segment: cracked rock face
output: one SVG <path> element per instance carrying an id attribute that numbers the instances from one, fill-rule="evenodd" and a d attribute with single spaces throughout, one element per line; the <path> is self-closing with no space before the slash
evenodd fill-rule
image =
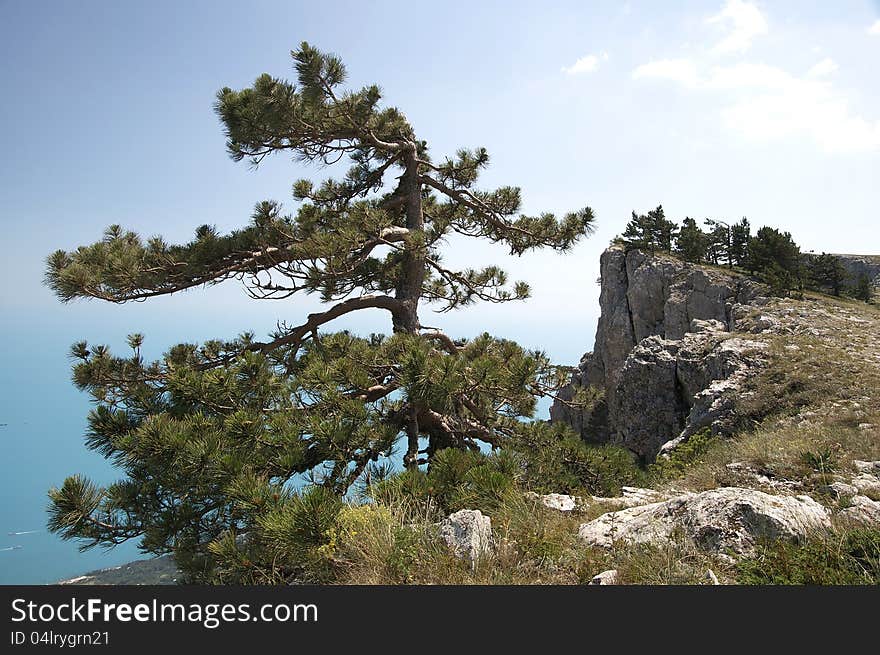
<path id="1" fill-rule="evenodd" d="M 666 501 L 634 507 L 605 514 L 579 527 L 579 538 L 589 545 L 611 547 L 618 539 L 631 544 L 645 543 L 664 544 L 677 532 L 692 540 L 700 550 L 724 554 L 730 552 L 741 555 L 752 553 L 757 542 L 763 539 L 800 540 L 812 530 L 830 528 L 829 515 L 823 506 L 807 496 L 777 496 L 746 488 L 726 487 L 695 494 L 685 494 Z"/>
<path id="2" fill-rule="evenodd" d="M 457 557 L 473 562 L 491 549 L 492 537 L 491 518 L 482 514 L 479 510 L 470 510 L 464 509 L 452 514 L 441 522 L 439 528 L 440 536 L 452 550 Z"/>
<path id="3" fill-rule="evenodd" d="M 762 341 L 735 338 L 730 334 L 745 303 L 759 301 L 758 287 L 748 280 L 691 265 L 666 256 L 651 256 L 636 250 L 626 253 L 620 246 L 611 246 L 601 257 L 601 314 L 597 328 L 594 352 L 584 355 L 570 385 L 559 395 L 563 401 L 572 399 L 578 386 L 591 385 L 605 392 L 604 401 L 588 412 L 576 411 L 558 400 L 551 409 L 551 420 L 570 424 L 586 441 L 622 443 L 647 461 L 653 460 L 665 445 L 667 451 L 700 429 L 708 428 L 714 433 L 727 433 L 732 404 L 731 397 L 750 370 L 763 362 L 759 354 L 766 346 Z"/>

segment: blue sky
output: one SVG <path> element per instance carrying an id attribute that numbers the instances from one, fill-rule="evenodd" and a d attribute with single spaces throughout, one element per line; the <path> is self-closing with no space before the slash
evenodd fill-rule
<path id="1" fill-rule="evenodd" d="M 475 307 L 423 320 L 465 337 L 487 330 L 548 351 L 559 362 L 574 363 L 592 344 L 598 310 L 598 255 L 634 211 L 644 212 L 662 202 L 669 217 L 740 219 L 790 230 L 804 250 L 880 254 L 877 208 L 880 204 L 880 95 L 875 68 L 880 57 L 880 3 L 867 1 L 835 2 L 714 0 L 705 2 L 409 2 L 52 2 L 0 0 L 0 75 L 5 97 L 0 106 L 5 155 L 0 161 L 0 219 L 6 248 L 0 264 L 0 333 L 7 356 L 0 378 L 0 436 L 7 444 L 2 473 L 5 495 L 23 509 L 10 530 L 42 525 L 45 487 L 80 469 L 108 479 L 111 473 L 95 455 L 84 453 L 81 438 L 88 401 L 69 385 L 67 349 L 77 339 L 121 345 L 129 331 L 146 332 L 148 354 L 157 355 L 177 341 L 231 336 L 246 329 L 265 335 L 280 318 L 293 322 L 318 305 L 308 297 L 277 304 L 251 302 L 235 283 L 125 307 L 84 301 L 62 306 L 42 285 L 43 259 L 51 251 L 93 242 L 110 223 L 173 241 L 187 240 L 203 222 L 228 230 L 245 223 L 255 202 L 272 197 L 292 207 L 292 180 L 328 174 L 279 157 L 255 170 L 229 160 L 212 103 L 220 86 L 244 87 L 262 72 L 294 78 L 289 53 L 303 39 L 342 56 L 353 84 L 379 83 L 387 103 L 401 108 L 438 158 L 462 147 L 486 146 L 492 158 L 484 185 L 518 184 L 528 213 L 593 207 L 598 220 L 598 232 L 567 255 L 540 253 L 514 260 L 497 247 L 451 239 L 445 260 L 462 266 L 495 261 L 532 284 L 533 298 L 525 303 Z M 363 332 L 388 330 L 386 315 L 349 316 L 341 325 Z M 0 536 L 12 517 L 0 515 Z"/>

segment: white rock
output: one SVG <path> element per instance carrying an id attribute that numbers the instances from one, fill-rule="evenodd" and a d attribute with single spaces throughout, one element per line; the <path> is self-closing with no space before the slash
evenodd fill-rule
<path id="1" fill-rule="evenodd" d="M 765 315 L 760 315 L 755 320 L 755 326 L 753 329 L 754 332 L 760 332 L 771 331 L 779 325 L 779 321 L 772 317 Z"/>
<path id="2" fill-rule="evenodd" d="M 591 497 L 594 502 L 612 503 L 623 508 L 628 508 L 645 505 L 662 501 L 670 497 L 652 489 L 625 486 L 621 488 L 621 496 L 615 497 Z"/>
<path id="3" fill-rule="evenodd" d="M 877 524 L 880 523 L 880 502 L 875 501 L 865 496 L 857 495 L 852 498 L 850 506 L 840 511 L 839 515 L 861 523 Z"/>
<path id="4" fill-rule="evenodd" d="M 701 320 L 696 318 L 691 320 L 689 332 L 694 333 L 710 333 L 727 332 L 727 326 L 722 322 L 715 319 Z"/>
<path id="5" fill-rule="evenodd" d="M 853 465 L 859 473 L 866 473 L 875 475 L 880 474 L 880 461 L 870 461 L 854 460 Z"/>
<path id="6" fill-rule="evenodd" d="M 660 501 L 666 498 L 663 494 L 653 489 L 626 486 L 622 486 L 621 491 L 623 498 L 631 502 L 637 502 L 640 504 L 646 504 Z"/>
<path id="7" fill-rule="evenodd" d="M 753 489 L 726 487 L 695 494 L 685 494 L 669 500 L 608 513 L 580 526 L 579 536 L 586 544 L 609 547 L 619 540 L 629 543 L 648 543 L 661 544 L 669 540 L 678 529 L 701 549 L 716 552 L 727 550 L 742 554 L 752 552 L 757 539 L 795 539 L 804 537 L 810 529 L 831 527 L 829 517 L 824 507 L 807 496 L 774 496 Z"/>
<path id="8" fill-rule="evenodd" d="M 482 514 L 479 510 L 464 509 L 452 514 L 441 522 L 439 528 L 441 537 L 452 550 L 456 556 L 474 562 L 482 555 L 490 551 L 492 539 L 491 518 Z"/>
<path id="9" fill-rule="evenodd" d="M 619 585 L 619 574 L 616 569 L 612 569 L 600 573 L 593 577 L 589 583 L 591 585 Z"/>
<path id="10" fill-rule="evenodd" d="M 561 494 L 552 493 L 541 496 L 541 501 L 544 506 L 551 509 L 555 509 L 559 511 L 568 512 L 573 511 L 578 505 L 578 498 L 572 496 Z"/>
<path id="11" fill-rule="evenodd" d="M 852 479 L 851 484 L 858 489 L 860 494 L 871 494 L 873 495 L 880 494 L 880 479 L 874 475 L 867 473 L 863 473 Z"/>
<path id="12" fill-rule="evenodd" d="M 835 481 L 827 487 L 835 498 L 851 497 L 858 494 L 858 488 L 852 485 L 842 481 Z"/>

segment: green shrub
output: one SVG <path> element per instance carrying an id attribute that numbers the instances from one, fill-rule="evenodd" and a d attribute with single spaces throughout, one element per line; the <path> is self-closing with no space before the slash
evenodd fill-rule
<path id="1" fill-rule="evenodd" d="M 558 424 L 534 423 L 527 426 L 513 438 L 510 448 L 521 461 L 525 485 L 536 492 L 559 493 L 572 493 L 585 492 L 590 494 L 606 496 L 620 494 L 620 486 L 638 484 L 645 476 L 634 455 L 621 446 L 611 444 L 599 445 L 587 444 L 568 427 Z"/>
<path id="2" fill-rule="evenodd" d="M 475 451 L 465 451 L 451 448 L 438 451 L 432 459 L 429 471 L 406 471 L 372 486 L 370 494 L 376 501 L 389 504 L 403 498 L 424 504 L 430 504 L 446 514 L 465 508 L 490 511 L 504 500 L 505 496 L 514 490 L 520 465 L 512 453 L 500 451 L 488 455 Z"/>
<path id="3" fill-rule="evenodd" d="M 834 472 L 838 467 L 838 459 L 837 455 L 831 447 L 824 447 L 814 450 L 803 451 L 799 458 L 802 464 L 812 471 L 822 474 L 826 474 Z"/>
<path id="4" fill-rule="evenodd" d="M 696 464 L 701 463 L 703 456 L 721 440 L 717 437 L 712 435 L 710 429 L 706 428 L 695 433 L 664 457 L 659 458 L 648 467 L 648 473 L 655 480 L 668 480 L 681 477 L 690 468 Z"/>

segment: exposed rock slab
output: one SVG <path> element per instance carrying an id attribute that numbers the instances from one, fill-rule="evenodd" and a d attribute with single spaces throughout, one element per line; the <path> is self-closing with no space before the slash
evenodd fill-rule
<path id="1" fill-rule="evenodd" d="M 583 504 L 583 499 L 568 495 L 552 493 L 547 495 L 529 494 L 538 498 L 543 505 L 548 508 L 564 512 L 569 512 L 574 510 Z"/>
<path id="2" fill-rule="evenodd" d="M 752 552 L 757 541 L 764 539 L 781 539 L 796 540 L 802 538 L 811 530 L 831 527 L 829 515 L 823 506 L 807 496 L 777 496 L 746 488 L 726 487 L 694 494 L 685 494 L 666 501 L 608 513 L 580 526 L 579 537 L 589 545 L 611 547 L 618 540 L 632 544 L 644 543 L 663 544 L 679 532 L 694 542 L 697 547 L 710 552 L 745 554 Z"/>
<path id="3" fill-rule="evenodd" d="M 870 461 L 854 460 L 853 465 L 858 472 L 862 474 L 870 474 L 876 476 L 880 475 L 880 461 Z"/>
<path id="4" fill-rule="evenodd" d="M 703 428 L 709 428 L 713 434 L 729 434 L 734 428 L 734 396 L 747 376 L 765 362 L 762 355 L 768 346 L 762 341 L 734 337 L 726 332 L 719 331 L 715 323 L 702 322 L 698 327 L 710 331 L 687 333 L 679 340 L 669 340 L 656 336 L 647 337 L 635 347 L 618 373 L 615 394 L 609 402 L 609 413 L 614 432 L 614 439 L 647 460 L 651 460 L 662 450 L 666 452 Z"/>

